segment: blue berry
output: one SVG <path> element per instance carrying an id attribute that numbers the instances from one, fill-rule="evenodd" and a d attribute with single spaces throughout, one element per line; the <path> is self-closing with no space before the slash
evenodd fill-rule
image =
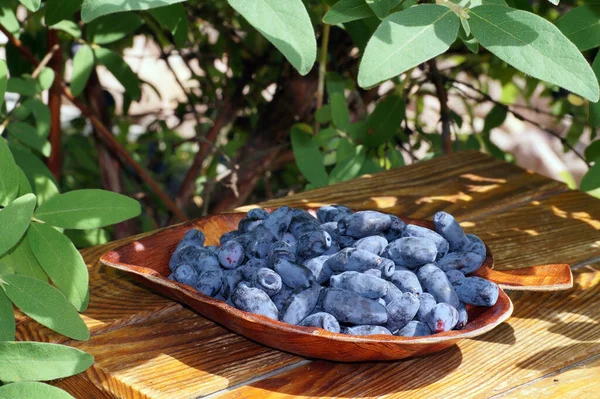
<path id="1" fill-rule="evenodd" d="M 289 232 L 294 236 L 297 241 L 300 241 L 300 237 L 303 235 L 311 232 L 320 231 L 320 225 L 315 221 L 313 222 L 301 222 L 290 225 Z"/>
<path id="2" fill-rule="evenodd" d="M 340 333 L 340 327 L 339 323 L 335 317 L 329 313 L 323 312 L 318 312 L 310 315 L 300 322 L 298 325 L 302 326 L 311 327 L 317 327 L 329 331 L 336 333 Z"/>
<path id="3" fill-rule="evenodd" d="M 232 230 L 234 231 L 227 232 L 223 234 L 220 238 L 220 245 L 223 245 L 225 242 L 236 239 L 237 237 L 241 235 L 241 233 L 237 230 Z"/>
<path id="4" fill-rule="evenodd" d="M 416 274 L 424 290 L 432 295 L 438 303 L 445 302 L 451 305 L 455 308 L 459 306 L 459 299 L 452 285 L 443 271 L 433 264 L 427 264 L 419 269 Z"/>
<path id="5" fill-rule="evenodd" d="M 416 315 L 419 309 L 420 303 L 417 295 L 409 292 L 404 292 L 400 298 L 395 300 L 388 304 L 386 308 L 388 316 L 386 326 L 390 331 L 394 332 L 406 326 Z"/>
<path id="6" fill-rule="evenodd" d="M 427 293 L 423 293 L 419 295 L 420 306 L 416 316 L 419 321 L 424 321 L 427 315 L 433 308 L 437 303 L 435 299 L 431 294 Z"/>
<path id="7" fill-rule="evenodd" d="M 294 325 L 298 324 L 313 312 L 318 300 L 320 292 L 322 288 L 319 284 L 313 284 L 308 288 L 299 291 L 295 291 L 288 299 L 284 305 L 280 317 L 281 321 Z"/>
<path id="8" fill-rule="evenodd" d="M 361 238 L 379 234 L 389 229 L 391 222 L 390 216 L 376 211 L 360 211 L 344 217 L 338 221 L 338 230 L 341 235 L 345 235 L 357 238 Z"/>
<path id="9" fill-rule="evenodd" d="M 416 321 L 414 320 L 409 322 L 406 326 L 399 330 L 395 335 L 409 337 L 427 336 L 433 334 L 427 324 L 421 321 Z"/>
<path id="10" fill-rule="evenodd" d="M 379 269 L 382 262 L 382 258 L 370 252 L 353 248 L 346 248 L 333 255 L 326 261 L 326 265 L 335 272 L 352 271 L 364 272 L 365 270 L 372 269 Z"/>
<path id="11" fill-rule="evenodd" d="M 458 321 L 458 311 L 452 306 L 446 303 L 438 303 L 433 308 L 426 316 L 424 320 L 432 331 L 435 333 L 449 331 L 454 328 Z"/>
<path id="12" fill-rule="evenodd" d="M 388 290 L 388 285 L 386 281 L 377 277 L 353 271 L 348 271 L 331 277 L 330 282 L 330 287 L 344 289 L 352 291 L 365 298 L 376 299 L 380 298 L 386 295 Z"/>
<path id="13" fill-rule="evenodd" d="M 288 229 L 291 221 L 292 215 L 292 211 L 288 206 L 283 206 L 273 211 L 273 212 L 266 218 L 261 226 L 265 226 L 277 240 L 280 240 Z"/>
<path id="14" fill-rule="evenodd" d="M 238 268 L 241 272 L 244 280 L 251 281 L 255 273 L 259 269 L 264 268 L 268 268 L 269 264 L 267 260 L 258 258 L 252 258 Z"/>
<path id="15" fill-rule="evenodd" d="M 457 309 L 458 313 L 458 321 L 454 328 L 458 330 L 459 330 L 463 329 L 466 325 L 468 321 L 468 313 L 466 308 L 462 301 Z"/>
<path id="16" fill-rule="evenodd" d="M 195 268 L 189 265 L 184 263 L 179 265 L 175 267 L 172 274 L 173 280 L 187 285 L 194 286 L 198 278 L 198 273 Z"/>
<path id="17" fill-rule="evenodd" d="M 384 324 L 387 320 L 387 312 L 385 307 L 381 305 L 378 301 L 362 297 L 352 291 L 330 288 L 325 291 L 323 298 L 322 307 L 324 311 L 333 315 L 339 322 L 360 325 L 367 324 L 371 325 Z"/>
<path id="18" fill-rule="evenodd" d="M 210 269 L 206 269 L 201 272 L 197 281 L 195 285 L 196 290 L 197 290 L 201 293 L 212 297 L 218 293 L 222 285 L 223 281 L 223 270 L 220 268 L 214 268 Z"/>
<path id="19" fill-rule="evenodd" d="M 381 270 L 377 269 L 369 269 L 365 271 L 362 273 L 369 275 L 376 276 L 374 277 L 382 278 L 382 274 Z"/>
<path id="20" fill-rule="evenodd" d="M 242 273 L 241 267 L 237 269 L 231 269 L 223 271 L 222 284 L 219 293 L 224 298 L 228 299 L 239 283 L 245 279 Z"/>
<path id="21" fill-rule="evenodd" d="M 275 267 L 274 266 L 278 259 L 283 258 L 288 260 L 292 262 L 296 261 L 295 253 L 293 249 L 289 244 L 284 241 L 275 241 L 271 246 L 268 253 L 268 260 L 271 267 Z"/>
<path id="22" fill-rule="evenodd" d="M 239 222 L 238 226 L 238 230 L 242 233 L 249 233 L 251 232 L 257 227 L 263 223 L 263 219 L 256 219 L 244 218 Z"/>
<path id="23" fill-rule="evenodd" d="M 286 259 L 280 258 L 275 264 L 274 269 L 280 276 L 284 284 L 293 289 L 296 289 L 302 287 L 308 287 L 315 279 L 311 271 L 306 267 L 302 265 L 291 262 Z"/>
<path id="24" fill-rule="evenodd" d="M 403 294 L 401 290 L 395 285 L 390 281 L 386 281 L 388 285 L 388 289 L 387 293 L 382 299 L 385 301 L 386 305 L 397 299 L 399 299 L 402 295 Z"/>
<path id="25" fill-rule="evenodd" d="M 427 239 L 415 237 L 404 237 L 390 243 L 385 249 L 384 256 L 392 260 L 397 265 L 411 269 L 415 269 L 425 264 L 435 261 L 437 254 L 437 249 L 435 243 Z"/>
<path id="26" fill-rule="evenodd" d="M 341 218 L 352 213 L 349 208 L 336 205 L 326 206 L 320 207 L 317 211 L 317 217 L 321 223 L 336 222 Z"/>
<path id="27" fill-rule="evenodd" d="M 218 252 L 218 258 L 220 263 L 224 268 L 229 269 L 235 268 L 242 264 L 243 260 L 244 262 L 245 254 L 244 249 L 240 243 L 236 241 L 229 241 L 222 245 Z"/>
<path id="28" fill-rule="evenodd" d="M 269 216 L 269 212 L 261 208 L 254 208 L 247 213 L 247 217 L 251 219 L 258 219 L 262 220 L 267 218 Z"/>
<path id="29" fill-rule="evenodd" d="M 437 255 L 437 259 L 443 256 L 449 251 L 449 245 L 448 241 L 439 234 L 434 231 L 427 228 L 415 225 L 410 224 L 405 227 L 403 234 L 404 237 L 414 237 L 423 238 L 432 241 L 436 245 Z"/>
<path id="30" fill-rule="evenodd" d="M 464 303 L 479 306 L 494 306 L 497 301 L 499 293 L 499 289 L 497 285 L 492 282 L 479 277 L 466 277 L 455 284 L 455 288 L 459 299 Z"/>
<path id="31" fill-rule="evenodd" d="M 205 236 L 202 231 L 198 230 L 199 229 L 192 228 L 185 233 L 184 236 L 177 246 L 176 251 L 186 246 L 192 246 L 203 247 L 205 242 Z"/>
<path id="32" fill-rule="evenodd" d="M 359 326 L 344 327 L 341 331 L 341 333 L 349 335 L 360 335 L 364 336 L 377 335 L 393 335 L 387 328 L 381 326 L 375 325 L 357 325 Z"/>
<path id="33" fill-rule="evenodd" d="M 354 243 L 354 248 L 365 250 L 369 252 L 373 253 L 380 256 L 388 244 L 388 241 L 384 237 L 375 235 L 377 236 L 371 236 L 360 239 Z"/>
<path id="34" fill-rule="evenodd" d="M 338 243 L 341 248 L 345 248 L 353 246 L 356 241 L 357 240 L 353 238 L 348 236 L 341 235 L 338 230 L 338 222 L 328 222 L 320 225 L 320 229 L 325 231 L 329 233 L 333 240 Z"/>
<path id="35" fill-rule="evenodd" d="M 300 262 L 321 255 L 331 247 L 332 241 L 332 237 L 326 232 L 319 229 L 302 235 L 298 240 L 296 246 L 296 257 Z"/>
<path id="36" fill-rule="evenodd" d="M 389 280 L 399 289 L 403 292 L 410 292 L 415 294 L 419 294 L 423 293 L 423 289 L 416 274 L 409 270 L 397 270 L 390 276 Z"/>
<path id="37" fill-rule="evenodd" d="M 481 256 L 473 252 L 450 252 L 437 261 L 438 266 L 444 271 L 446 272 L 450 270 L 458 270 L 465 274 L 469 274 L 480 268 L 484 260 Z"/>
<path id="38" fill-rule="evenodd" d="M 282 281 L 280 276 L 272 270 L 267 268 L 261 268 L 256 270 L 253 276 L 252 280 L 253 286 L 262 290 L 266 293 L 271 297 L 278 293 L 282 287 Z"/>
<path id="39" fill-rule="evenodd" d="M 403 231 L 406 225 L 401 219 L 394 215 L 388 214 L 391 220 L 390 228 L 385 232 L 384 231 L 384 235 L 387 241 L 390 242 L 394 241 L 402 237 Z"/>
<path id="40" fill-rule="evenodd" d="M 450 270 L 445 272 L 448 279 L 451 284 L 453 285 L 458 281 L 464 278 L 465 278 L 465 276 L 461 271 L 457 270 Z"/>
<path id="41" fill-rule="evenodd" d="M 324 267 L 325 262 L 330 258 L 330 255 L 323 255 L 307 260 L 303 265 L 310 270 L 318 283 L 322 284 L 329 280 L 329 279 L 333 273 L 329 268 Z"/>
<path id="42" fill-rule="evenodd" d="M 468 242 L 465 233 L 460 225 L 453 216 L 445 212 L 441 211 L 435 214 L 433 220 L 436 230 L 440 235 L 446 239 L 449 244 L 450 251 L 457 251 L 462 249 Z"/>
<path id="43" fill-rule="evenodd" d="M 467 252 L 471 252 L 475 253 L 479 255 L 485 259 L 487 251 L 485 245 L 482 240 L 478 237 L 472 234 L 465 234 L 469 242 L 462 250 Z"/>
<path id="44" fill-rule="evenodd" d="M 282 240 L 292 247 L 292 249 L 295 249 L 296 244 L 296 240 L 294 236 L 290 233 L 287 232 L 283 234 Z"/>
<path id="45" fill-rule="evenodd" d="M 273 296 L 272 295 L 271 299 L 275 305 L 279 312 L 281 312 L 285 303 L 286 303 L 289 298 L 293 295 L 294 291 L 294 290 L 287 286 L 288 285 L 283 284 L 279 292 Z"/>
<path id="46" fill-rule="evenodd" d="M 278 318 L 278 309 L 265 292 L 257 288 L 253 288 L 242 282 L 237 287 L 231 295 L 231 301 L 235 307 L 241 310 L 262 315 L 277 320 Z"/>
<path id="47" fill-rule="evenodd" d="M 174 252 L 170 260 L 169 267 L 172 271 L 176 266 L 182 263 L 186 263 L 194 267 L 198 270 L 204 267 L 209 267 L 214 265 L 218 265 L 218 259 L 211 251 L 203 247 L 191 246 L 185 246 Z"/>
<path id="48" fill-rule="evenodd" d="M 385 278 L 389 279 L 398 268 L 397 267 L 394 262 L 389 259 L 385 258 L 381 258 L 381 262 L 379 267 L 379 271 L 380 271 L 383 278 Z"/>

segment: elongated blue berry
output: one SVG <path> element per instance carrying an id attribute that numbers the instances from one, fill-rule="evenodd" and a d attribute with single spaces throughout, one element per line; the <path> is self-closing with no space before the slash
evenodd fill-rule
<path id="1" fill-rule="evenodd" d="M 460 300 L 465 303 L 477 306 L 494 306 L 497 301 L 499 293 L 499 289 L 497 285 L 492 282 L 479 277 L 467 277 L 455 283 L 454 286 Z"/>
<path id="2" fill-rule="evenodd" d="M 257 288 L 250 287 L 244 283 L 240 283 L 231 295 L 231 301 L 235 307 L 241 310 L 262 315 L 277 320 L 278 318 L 278 310 L 267 294 L 263 291 Z"/>
<path id="3" fill-rule="evenodd" d="M 425 322 L 413 320 L 409 322 L 406 326 L 399 330 L 395 335 L 409 337 L 427 336 L 432 334 L 432 333 L 429 327 Z"/>
<path id="4" fill-rule="evenodd" d="M 374 325 L 359 325 L 357 326 L 344 327 L 341 331 L 341 333 L 349 335 L 360 335 L 364 336 L 377 335 L 392 335 L 392 333 L 386 328 L 382 326 Z"/>
<path id="5" fill-rule="evenodd" d="M 252 278 L 253 286 L 262 290 L 266 293 L 271 297 L 278 293 L 282 287 L 282 282 L 281 278 L 277 273 L 270 269 L 266 268 L 261 268 L 256 270 Z"/>
<path id="6" fill-rule="evenodd" d="M 363 297 L 374 299 L 380 298 L 386 295 L 388 290 L 388 285 L 386 281 L 380 278 L 366 274 L 352 271 L 348 271 L 331 277 L 330 282 L 330 287 L 344 289 L 352 291 Z"/>
<path id="7" fill-rule="evenodd" d="M 446 303 L 437 303 L 427 315 L 424 320 L 428 325 L 431 330 L 435 333 L 449 331 L 453 329 L 458 321 L 458 311 L 452 306 Z"/>
<path id="8" fill-rule="evenodd" d="M 320 284 L 324 284 L 330 278 L 333 273 L 329 268 L 324 267 L 325 263 L 330 257 L 332 255 L 322 255 L 317 257 L 312 258 L 306 261 L 303 265 L 311 271 L 316 280 Z"/>
<path id="9" fill-rule="evenodd" d="M 280 276 L 284 284 L 293 289 L 310 286 L 311 282 L 315 280 L 315 278 L 311 271 L 306 267 L 302 265 L 291 262 L 286 259 L 280 258 L 275 264 L 274 269 Z"/>
<path id="10" fill-rule="evenodd" d="M 390 216 L 376 211 L 360 211 L 347 216 L 338 221 L 338 230 L 341 235 L 345 235 L 357 238 L 361 238 L 382 233 L 389 229 L 391 222 Z"/>
<path id="11" fill-rule="evenodd" d="M 283 234 L 287 231 L 291 221 L 292 215 L 292 211 L 288 206 L 283 206 L 273 211 L 273 212 L 266 218 L 261 226 L 265 226 L 278 241 L 283 237 Z"/>
<path id="12" fill-rule="evenodd" d="M 362 238 L 355 242 L 354 245 L 355 248 L 365 250 L 372 253 L 376 255 L 381 255 L 384 250 L 388 244 L 388 242 L 385 238 L 381 236 L 376 235 Z"/>
<path id="13" fill-rule="evenodd" d="M 340 327 L 339 323 L 336 318 L 332 315 L 328 313 L 324 312 L 318 312 L 310 315 L 303 320 L 299 324 L 300 326 L 313 327 L 317 327 L 329 331 L 336 333 L 340 333 Z"/>
<path id="14" fill-rule="evenodd" d="M 218 258 L 220 263 L 224 268 L 229 269 L 235 268 L 242 264 L 243 260 L 244 262 L 245 254 L 244 249 L 240 243 L 232 240 L 233 241 L 229 241 L 222 245 L 218 252 Z"/>
<path id="15" fill-rule="evenodd" d="M 385 307 L 381 305 L 378 301 L 362 297 L 351 291 L 331 288 L 326 290 L 323 299 L 322 307 L 324 311 L 331 314 L 341 323 L 345 323 L 361 325 L 366 324 L 384 324 L 387 320 L 387 312 Z"/>
<path id="16" fill-rule="evenodd" d="M 296 244 L 296 257 L 301 263 L 308 259 L 321 255 L 331 247 L 332 241 L 332 237 L 326 232 L 318 229 L 300 236 Z"/>
<path id="17" fill-rule="evenodd" d="M 419 310 L 417 313 L 416 318 L 421 321 L 424 321 L 427 315 L 433 308 L 437 303 L 435 299 L 431 294 L 427 293 L 423 293 L 419 295 L 419 299 L 420 305 Z"/>
<path id="18" fill-rule="evenodd" d="M 424 290 L 432 295 L 438 303 L 445 302 L 451 305 L 455 308 L 459 306 L 459 299 L 452 285 L 443 271 L 433 264 L 427 264 L 419 269 L 416 274 Z"/>
<path id="19" fill-rule="evenodd" d="M 404 228 L 403 235 L 405 237 L 414 237 L 423 238 L 432 241 L 436 245 L 437 255 L 437 259 L 443 256 L 449 251 L 449 244 L 447 240 L 439 234 L 434 231 L 427 228 L 415 225 L 409 224 Z"/>
<path id="20" fill-rule="evenodd" d="M 415 294 L 419 294 L 423 293 L 423 289 L 416 274 L 409 270 L 397 270 L 390 276 L 389 280 L 395 285 L 403 292 L 410 292 Z"/>
<path id="21" fill-rule="evenodd" d="M 479 269 L 485 259 L 478 254 L 473 252 L 450 252 L 443 257 L 437 260 L 437 264 L 442 270 L 446 272 L 450 270 L 458 270 L 465 274 L 469 274 Z"/>
<path id="22" fill-rule="evenodd" d="M 462 228 L 453 216 L 445 212 L 441 211 L 435 214 L 433 220 L 436 231 L 447 240 L 451 251 L 457 251 L 462 249 L 467 243 L 467 238 Z"/>
<path id="23" fill-rule="evenodd" d="M 382 262 L 382 258 L 370 252 L 353 248 L 346 248 L 333 255 L 326 261 L 326 265 L 335 272 L 352 271 L 364 272 L 366 270 L 376 268 L 374 269 L 379 269 Z"/>
<path id="24" fill-rule="evenodd" d="M 435 261 L 437 254 L 437 249 L 435 243 L 427 239 L 415 237 L 404 237 L 390 243 L 386 248 L 383 255 L 392 260 L 397 265 L 411 269 L 415 269 L 425 264 Z"/>
<path id="25" fill-rule="evenodd" d="M 206 269 L 201 272 L 197 281 L 195 285 L 196 290 L 203 294 L 210 296 L 215 296 L 219 291 L 222 285 L 223 279 L 223 270 L 220 268 L 215 268 L 211 269 Z"/>
<path id="26" fill-rule="evenodd" d="M 187 264 L 180 264 L 174 268 L 172 276 L 175 281 L 192 286 L 195 285 L 199 275 L 195 268 Z"/>
<path id="27" fill-rule="evenodd" d="M 386 326 L 390 331 L 394 332 L 404 327 L 414 318 L 418 311 L 420 304 L 418 297 L 412 293 L 406 292 L 398 299 L 388 304 L 386 308 L 388 316 Z"/>
<path id="28" fill-rule="evenodd" d="M 313 312 L 319 298 L 319 294 L 322 288 L 319 284 L 313 284 L 308 288 L 299 291 L 295 291 L 284 304 L 280 317 L 281 321 L 294 325 L 298 324 Z"/>

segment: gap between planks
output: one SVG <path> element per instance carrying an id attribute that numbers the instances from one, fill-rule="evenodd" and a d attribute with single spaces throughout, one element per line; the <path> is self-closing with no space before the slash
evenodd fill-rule
<path id="1" fill-rule="evenodd" d="M 570 370 L 593 362 L 600 359 L 600 354 L 596 354 L 591 356 L 587 358 L 571 364 L 560 369 L 536 378 L 522 384 L 518 385 L 496 395 L 489 397 L 489 399 L 494 399 L 506 397 L 506 396 L 515 391 L 534 384 L 538 382 L 561 374 Z"/>
<path id="2" fill-rule="evenodd" d="M 232 391 L 236 389 L 277 375 L 281 373 L 289 371 L 302 366 L 313 362 L 313 360 L 308 359 L 304 359 L 292 364 L 283 367 L 269 372 L 264 374 L 236 384 L 214 392 L 205 396 L 201 396 L 197 398 L 207 399 L 214 398 L 221 395 Z"/>

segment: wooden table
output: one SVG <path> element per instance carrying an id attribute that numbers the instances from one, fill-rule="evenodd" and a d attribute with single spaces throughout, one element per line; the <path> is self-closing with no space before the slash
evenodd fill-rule
<path id="1" fill-rule="evenodd" d="M 580 192 L 569 190 L 565 185 L 475 152 L 457 154 L 269 202 L 264 205 L 312 206 L 339 202 L 357 208 L 379 209 L 411 217 L 430 218 L 436 211 L 445 210 L 455 215 L 469 232 L 480 235 L 492 249 L 499 268 L 516 268 L 547 263 L 572 263 L 575 282 L 573 290 L 553 293 L 510 292 L 515 310 L 509 321 L 477 339 L 467 340 L 436 355 L 388 363 L 346 364 L 307 359 L 261 346 L 230 332 L 184 307 L 145 289 L 121 273 L 99 264 L 98 258 L 105 252 L 133 238 L 82 251 L 90 269 L 91 300 L 89 308 L 83 316 L 93 335 L 88 342 L 69 341 L 25 317 L 18 324 L 18 337 L 68 344 L 94 354 L 96 363 L 84 373 L 55 383 L 79 398 L 172 398 L 329 397 L 359 398 L 366 397 L 439 398 L 462 397 L 532 398 L 536 397 L 600 398 L 600 271 L 593 265 L 600 257 L 600 201 Z"/>

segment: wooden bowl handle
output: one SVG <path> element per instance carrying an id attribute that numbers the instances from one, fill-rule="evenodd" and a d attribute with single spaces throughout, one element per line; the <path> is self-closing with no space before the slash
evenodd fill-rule
<path id="1" fill-rule="evenodd" d="M 497 283 L 500 287 L 507 290 L 546 291 L 566 290 L 572 288 L 573 284 L 573 277 L 570 268 L 568 264 L 549 264 L 510 270 L 495 270 L 487 267 L 483 267 L 470 275 L 481 277 Z"/>

